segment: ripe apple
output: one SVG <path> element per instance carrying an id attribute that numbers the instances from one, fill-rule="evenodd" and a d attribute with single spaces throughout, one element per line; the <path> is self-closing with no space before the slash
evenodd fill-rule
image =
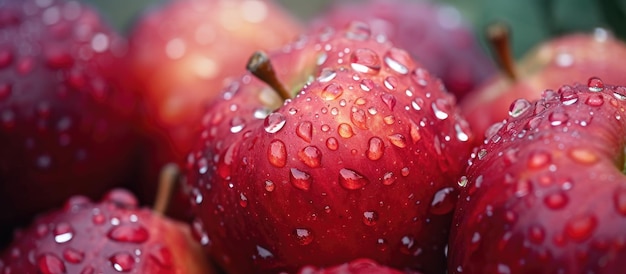
<path id="1" fill-rule="evenodd" d="M 428 273 L 439 273 L 444 270 L 445 260 L 444 250 L 456 195 L 456 181 L 469 154 L 472 135 L 456 109 L 454 96 L 446 92 L 441 82 L 413 60 L 408 53 L 386 41 L 376 40 L 368 24 L 356 22 L 345 28 L 310 34 L 268 55 L 257 51 L 248 64 L 249 73 L 232 82 L 210 106 L 203 119 L 203 127 L 197 147 L 189 154 L 185 175 L 195 217 L 194 226 L 200 229 L 204 247 L 227 272 L 237 273 L 294 272 L 306 265 L 328 267 L 360 258 L 370 258 L 390 267 L 414 269 Z"/>
<path id="2" fill-rule="evenodd" d="M 207 103 L 215 97 L 230 77 L 244 72 L 246 59 L 257 49 L 271 49 L 276 48 L 296 38 L 301 28 L 299 23 L 273 1 L 249 0 L 181 0 L 167 2 L 162 5 L 146 11 L 134 26 L 130 38 L 130 54 L 127 71 L 124 76 L 144 98 L 142 109 L 143 113 L 141 126 L 147 138 L 145 143 L 146 147 L 147 171 L 146 186 L 140 190 L 140 199 L 147 201 L 155 195 L 155 185 L 151 183 L 156 181 L 160 168 L 169 162 L 180 162 L 190 150 L 197 135 L 196 131 Z"/>
<path id="3" fill-rule="evenodd" d="M 626 85 L 626 68 L 619 60 L 626 58 L 626 44 L 616 39 L 604 29 L 598 29 L 592 34 L 581 33 L 571 34 L 551 40 L 539 46 L 526 55 L 517 65 L 513 64 L 508 43 L 509 35 L 507 26 L 497 23 L 490 27 L 488 35 L 492 40 L 496 51 L 503 67 L 503 72 L 499 75 L 495 76 L 460 102 L 461 111 L 470 123 L 476 136 L 482 137 L 489 126 L 506 118 L 510 109 L 505 108 L 515 99 L 522 98 L 533 101 L 540 98 L 542 91 L 546 89 L 556 89 L 564 83 L 576 82 L 583 83 L 590 77 L 595 76 L 613 84 Z"/>
<path id="4" fill-rule="evenodd" d="M 146 208 L 139 208 L 137 199 L 129 192 L 119 188 L 110 192 L 97 204 L 82 196 L 75 196 L 69 199 L 63 208 L 40 216 L 26 229 L 17 233 L 13 243 L 4 251 L 0 258 L 0 273 L 121 273 L 213 273 L 199 244 L 193 239 L 189 225 L 170 220 Z"/>
<path id="5" fill-rule="evenodd" d="M 372 34 L 379 39 L 386 37 L 399 47 L 406 49 L 413 57 L 427 69 L 442 80 L 446 88 L 460 99 L 476 88 L 496 72 L 493 64 L 479 45 L 468 22 L 464 19 L 459 11 L 453 6 L 430 1 L 390 0 L 367 0 L 369 1 L 336 2 L 323 14 L 311 23 L 314 29 L 322 29 L 327 26 L 342 27 L 354 20 L 358 20 L 371 24 Z"/>
<path id="6" fill-rule="evenodd" d="M 101 196 L 107 189 L 130 182 L 137 160 L 137 139 L 130 122 L 133 116 L 136 100 L 132 94 L 122 89 L 112 81 L 115 72 L 120 66 L 124 52 L 123 39 L 115 33 L 101 19 L 97 12 L 80 2 L 55 0 L 46 1 L 25 0 L 21 1 L 3 1 L 0 5 L 0 101 L 0 221 L 0 243 L 16 225 L 25 223 L 37 212 L 62 205 L 64 200 L 75 194 L 82 194 L 93 198 Z"/>
<path id="7" fill-rule="evenodd" d="M 546 90 L 540 99 L 532 102 L 520 98 L 511 104 L 511 116 L 488 134 L 488 140 L 473 153 L 466 174 L 459 181 L 461 188 L 449 243 L 449 273 L 621 273 L 626 259 L 626 178 L 624 174 L 626 123 L 626 87 L 604 84 L 599 78 L 591 78 L 587 84 L 565 85 L 556 91 Z"/>

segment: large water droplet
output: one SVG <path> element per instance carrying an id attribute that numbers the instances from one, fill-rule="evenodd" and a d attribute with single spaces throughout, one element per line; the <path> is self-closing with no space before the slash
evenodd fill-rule
<path id="1" fill-rule="evenodd" d="M 326 140 L 326 144 L 327 148 L 333 151 L 337 150 L 339 145 L 337 139 L 333 137 L 331 137 Z"/>
<path id="2" fill-rule="evenodd" d="M 301 122 L 296 129 L 296 134 L 303 140 L 308 143 L 310 143 L 312 139 L 312 133 L 313 127 L 311 122 L 307 121 L 303 122 Z"/>
<path id="3" fill-rule="evenodd" d="M 65 265 L 63 261 L 55 255 L 49 253 L 45 253 L 40 255 L 37 260 L 37 264 L 41 273 L 48 274 L 60 274 L 67 273 Z"/>
<path id="4" fill-rule="evenodd" d="M 372 90 L 375 86 L 374 82 L 370 79 L 363 79 L 360 83 L 360 87 L 362 91 L 368 92 Z"/>
<path id="5" fill-rule="evenodd" d="M 242 131 L 245 126 L 245 122 L 242 118 L 238 117 L 236 117 L 232 119 L 230 123 L 230 129 L 231 133 L 238 133 Z"/>
<path id="6" fill-rule="evenodd" d="M 356 190 L 362 188 L 370 182 L 362 175 L 355 171 L 350 169 L 342 168 L 339 172 L 339 184 L 346 189 L 351 190 Z"/>
<path id="7" fill-rule="evenodd" d="M 340 84 L 334 83 L 330 83 L 332 84 L 327 85 L 322 91 L 321 95 L 323 99 L 329 101 L 334 100 L 341 96 L 343 93 L 343 88 Z"/>
<path id="8" fill-rule="evenodd" d="M 279 131 L 283 128 L 286 123 L 286 118 L 283 114 L 276 112 L 274 112 L 267 116 L 264 121 L 264 128 L 266 132 L 271 133 L 275 133 Z"/>
<path id="9" fill-rule="evenodd" d="M 311 176 L 307 173 L 298 169 L 294 168 L 290 168 L 290 183 L 295 187 L 301 190 L 307 191 L 309 190 L 311 186 L 312 180 Z"/>
<path id="10" fill-rule="evenodd" d="M 293 235 L 299 245 L 307 245 L 313 242 L 314 238 L 314 237 L 311 231 L 307 229 L 303 228 L 297 228 L 293 231 Z"/>
<path id="11" fill-rule="evenodd" d="M 453 187 L 446 187 L 436 192 L 431 203 L 430 208 L 430 213 L 437 215 L 443 215 L 452 212 L 456 203 L 456 193 Z"/>
<path id="12" fill-rule="evenodd" d="M 389 109 L 389 110 L 393 111 L 396 104 L 396 97 L 391 94 L 387 93 L 383 93 L 381 96 L 381 98 L 383 102 Z"/>
<path id="13" fill-rule="evenodd" d="M 268 259 L 274 257 L 274 256 L 269 250 L 258 245 L 256 247 L 257 251 L 257 255 L 258 254 L 260 258 L 264 259 Z"/>
<path id="14" fill-rule="evenodd" d="M 123 225 L 121 226 L 115 226 L 108 232 L 107 237 L 112 240 L 120 242 L 135 243 L 142 243 L 148 240 L 149 236 L 148 230 L 142 226 L 138 225 Z"/>
<path id="15" fill-rule="evenodd" d="M 130 254 L 126 252 L 121 252 L 123 253 L 117 253 L 113 255 L 109 258 L 109 260 L 112 266 L 116 271 L 121 272 L 128 272 L 132 270 L 133 270 L 135 264 L 135 260 L 133 256 Z"/>
<path id="16" fill-rule="evenodd" d="M 345 34 L 346 38 L 353 40 L 363 41 L 368 40 L 371 34 L 371 30 L 368 24 L 358 21 L 352 21 L 349 26 L 348 26 Z"/>
<path id="17" fill-rule="evenodd" d="M 574 148 L 570 149 L 568 154 L 571 159 L 580 164 L 588 165 L 592 165 L 598 162 L 599 158 L 594 151 L 591 150 L 586 148 L 578 147 L 580 148 Z"/>
<path id="18" fill-rule="evenodd" d="M 448 101 L 440 98 L 441 99 L 434 100 L 436 101 L 432 103 L 432 109 L 434 113 L 436 118 L 440 120 L 444 120 L 448 118 L 449 117 L 450 109 L 450 105 Z"/>
<path id="19" fill-rule="evenodd" d="M 579 97 L 577 93 L 569 86 L 561 86 L 563 87 L 559 88 L 558 92 L 560 95 L 560 101 L 565 105 L 572 105 L 576 103 L 579 99 Z"/>
<path id="20" fill-rule="evenodd" d="M 317 79 L 319 82 L 324 83 L 328 82 L 332 80 L 336 77 L 337 73 L 332 69 L 328 68 L 324 68 L 320 73 L 319 77 Z"/>
<path id="21" fill-rule="evenodd" d="M 313 168 L 319 167 L 321 164 L 321 160 L 322 156 L 321 152 L 317 147 L 313 146 L 308 146 L 299 151 L 298 155 L 301 161 L 306 165 Z"/>
<path id="22" fill-rule="evenodd" d="M 341 123 L 338 127 L 338 133 L 342 138 L 346 138 L 346 139 L 351 137 L 354 136 L 354 132 L 351 126 L 345 123 Z"/>
<path id="23" fill-rule="evenodd" d="M 366 130 L 368 129 L 367 122 L 367 117 L 365 111 L 361 109 L 355 109 L 357 110 L 351 112 L 351 116 L 350 117 L 351 121 L 356 127 L 361 129 Z"/>
<path id="24" fill-rule="evenodd" d="M 527 112 L 528 109 L 532 106 L 530 102 L 525 99 L 521 98 L 512 102 L 509 108 L 509 116 L 512 117 L 518 117 L 522 115 Z"/>
<path id="25" fill-rule="evenodd" d="M 77 264 L 83 261 L 84 259 L 84 252 L 82 252 L 72 248 L 68 248 L 63 251 L 63 258 L 68 262 L 73 264 Z"/>
<path id="26" fill-rule="evenodd" d="M 421 68 L 416 68 L 411 75 L 411 79 L 419 86 L 422 87 L 426 87 L 428 84 L 427 80 L 426 80 L 429 76 L 429 74 L 425 69 Z"/>
<path id="27" fill-rule="evenodd" d="M 585 100 L 585 104 L 596 107 L 602 106 L 604 103 L 604 96 L 601 94 L 592 94 Z"/>
<path id="28" fill-rule="evenodd" d="M 385 54 L 384 59 L 385 64 L 395 72 L 403 75 L 408 74 L 409 70 L 408 68 L 412 61 L 410 55 L 404 50 L 396 48 L 392 48 Z"/>
<path id="29" fill-rule="evenodd" d="M 286 165 L 287 159 L 287 153 L 285 144 L 282 141 L 278 140 L 273 140 L 270 144 L 268 148 L 267 154 L 268 160 L 273 166 L 278 167 L 283 167 Z"/>
<path id="30" fill-rule="evenodd" d="M 369 159 L 374 161 L 380 159 L 384 154 L 384 144 L 382 140 L 377 137 L 373 137 L 369 139 L 368 148 L 366 154 L 368 158 Z"/>
<path id="31" fill-rule="evenodd" d="M 529 154 L 528 159 L 527 166 L 532 169 L 540 169 L 545 167 L 551 163 L 551 154 L 545 151 L 539 150 L 534 150 Z"/>
<path id="32" fill-rule="evenodd" d="M 594 92 L 599 92 L 603 91 L 604 87 L 604 83 L 603 82 L 600 78 L 596 77 L 591 77 L 588 81 L 588 87 L 589 91 Z"/>
<path id="33" fill-rule="evenodd" d="M 58 243 L 65 243 L 73 239 L 74 234 L 74 230 L 73 229 L 68 223 L 63 222 L 56 225 L 53 232 L 55 242 Z"/>
<path id="34" fill-rule="evenodd" d="M 395 146 L 401 148 L 405 148 L 407 145 L 407 141 L 405 136 L 401 134 L 397 133 L 399 134 L 394 134 L 387 136 L 388 140 Z"/>
<path id="35" fill-rule="evenodd" d="M 365 211 L 363 214 L 363 223 L 368 226 L 374 226 L 378 220 L 379 218 L 378 213 L 374 211 Z"/>
<path id="36" fill-rule="evenodd" d="M 383 82 L 383 83 L 386 88 L 391 91 L 394 91 L 398 85 L 398 80 L 397 78 L 392 76 L 387 76 Z"/>
<path id="37" fill-rule="evenodd" d="M 372 74 L 376 74 L 380 72 L 381 66 L 380 59 L 378 55 L 373 51 L 369 49 L 360 48 L 355 50 L 351 55 L 350 60 L 352 69 L 359 72 L 363 73 Z"/>
<path id="38" fill-rule="evenodd" d="M 590 237 L 594 231 L 597 225 L 597 218 L 591 215 L 580 215 L 572 217 L 566 224 L 565 229 L 566 235 L 573 239 L 577 241 L 583 241 Z"/>
<path id="39" fill-rule="evenodd" d="M 568 197 L 562 192 L 556 192 L 558 193 L 553 193 L 548 195 L 544 198 L 544 202 L 548 208 L 552 209 L 560 209 L 566 206 L 568 202 Z"/>
<path id="40" fill-rule="evenodd" d="M 386 172 L 383 176 L 383 185 L 390 185 L 394 184 L 397 179 L 397 177 L 392 173 L 394 172 Z"/>

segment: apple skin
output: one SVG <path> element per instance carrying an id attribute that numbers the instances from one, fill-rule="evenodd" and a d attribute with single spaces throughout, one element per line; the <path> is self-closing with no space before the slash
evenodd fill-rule
<path id="1" fill-rule="evenodd" d="M 432 1 L 388 0 L 368 0 L 364 1 L 334 1 L 323 14 L 312 21 L 311 25 L 313 29 L 322 29 L 328 25 L 338 28 L 344 27 L 352 21 L 357 20 L 365 22 L 371 25 L 373 35 L 384 35 L 397 46 L 405 49 L 428 70 L 442 80 L 448 91 L 452 93 L 460 100 L 497 72 L 495 66 L 486 53 L 480 46 L 469 23 L 454 6 Z"/>
<path id="2" fill-rule="evenodd" d="M 0 273 L 127 273 L 190 274 L 215 273 L 208 263 L 208 259 L 197 242 L 192 236 L 190 225 L 171 220 L 158 214 L 147 208 L 139 208 L 137 199 L 129 192 L 122 189 L 115 189 L 108 192 L 100 202 L 95 203 L 83 196 L 74 196 L 68 200 L 62 209 L 50 211 L 37 217 L 29 227 L 17 231 L 13 243 L 3 251 L 0 257 Z"/>
<path id="3" fill-rule="evenodd" d="M 381 265 L 370 259 L 364 258 L 360 258 L 343 264 L 331 267 L 325 268 L 319 268 L 312 266 L 306 266 L 299 270 L 297 274 L 420 274 L 419 272 L 411 271 L 402 271 Z"/>
<path id="4" fill-rule="evenodd" d="M 449 244 L 448 273 L 618 273 L 623 271 L 626 258 L 626 233 L 626 178 L 624 169 L 626 137 L 626 87 L 605 84 L 597 78 L 591 78 L 588 84 L 564 85 L 556 91 L 546 90 L 540 99 L 531 103 L 521 98 L 511 105 L 515 115 L 492 129 L 485 144 L 475 149 L 464 177 L 459 182 L 462 186 L 454 218 Z"/>
<path id="5" fill-rule="evenodd" d="M 243 0 L 180 0 L 167 2 L 146 10 L 133 27 L 129 39 L 129 56 L 126 68 L 121 70 L 128 86 L 143 97 L 139 129 L 145 134 L 144 149 L 146 157 L 144 185 L 139 188 L 139 198 L 145 203 L 151 203 L 156 191 L 156 183 L 159 172 L 164 165 L 171 162 L 180 163 L 196 141 L 198 126 L 208 103 L 215 97 L 231 77 L 245 72 L 245 61 L 255 50 L 276 48 L 296 38 L 301 31 L 300 23 L 273 1 Z"/>
<path id="6" fill-rule="evenodd" d="M 459 102 L 463 114 L 471 124 L 472 129 L 477 137 L 483 137 L 489 126 L 508 117 L 508 105 L 517 98 L 524 98 L 531 101 L 539 99 L 543 90 L 559 88 L 563 83 L 579 82 L 584 84 L 589 77 L 599 77 L 607 82 L 619 85 L 626 85 L 626 68 L 618 60 L 626 59 L 626 44 L 618 40 L 602 29 L 598 29 L 592 34 L 581 33 L 571 34 L 545 42 L 527 54 L 518 64 L 515 68 L 518 80 L 512 80 L 504 75 L 495 76 Z"/>
<path id="7" fill-rule="evenodd" d="M 436 273 L 444 272 L 445 258 L 444 251 L 454 203 L 456 181 L 469 154 L 472 135 L 456 109 L 454 96 L 445 91 L 441 82 L 412 60 L 408 53 L 386 41 L 375 40 L 368 25 L 355 21 L 346 28 L 309 34 L 269 55 L 277 76 L 294 97 L 283 102 L 274 90 L 249 73 L 225 88 L 221 95 L 209 108 L 203 119 L 203 130 L 196 148 L 188 155 L 185 175 L 194 217 L 194 226 L 206 249 L 225 270 L 232 273 L 294 272 L 307 264 L 322 267 L 336 265 L 358 258 L 370 258 L 390 267 Z"/>

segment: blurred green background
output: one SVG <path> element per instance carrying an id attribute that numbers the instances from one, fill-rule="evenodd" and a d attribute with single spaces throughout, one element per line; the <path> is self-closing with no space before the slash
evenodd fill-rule
<path id="1" fill-rule="evenodd" d="M 487 24 L 496 20 L 503 20 L 508 22 L 513 30 L 513 50 L 516 57 L 520 57 L 533 46 L 552 37 L 572 32 L 590 31 L 597 27 L 607 28 L 622 39 L 626 37 L 626 0 L 432 0 L 456 6 L 466 18 L 473 28 L 477 37 L 482 38 L 482 31 Z M 111 22 L 116 27 L 125 34 L 134 21 L 145 8 L 169 0 L 81 0 L 95 4 Z M 335 2 L 350 1 L 346 0 L 276 0 L 304 22 L 320 13 Z M 367 0 L 351 0 L 363 2 Z"/>

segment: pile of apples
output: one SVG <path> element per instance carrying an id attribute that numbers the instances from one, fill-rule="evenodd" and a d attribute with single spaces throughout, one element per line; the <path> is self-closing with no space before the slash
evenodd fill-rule
<path id="1" fill-rule="evenodd" d="M 114 31 L 95 8 L 77 0 L 0 0 L 0 273 L 556 273 L 619 273 L 626 268 L 626 70 L 626 45 L 604 30 L 566 35 L 541 44 L 517 65 L 510 53 L 509 30 L 504 22 L 490 25 L 487 33 L 499 70 L 481 48 L 458 10 L 440 3 L 402 0 L 375 0 L 335 3 L 308 23 L 299 20 L 270 0 L 170 0 L 142 12 L 126 36 Z"/>

